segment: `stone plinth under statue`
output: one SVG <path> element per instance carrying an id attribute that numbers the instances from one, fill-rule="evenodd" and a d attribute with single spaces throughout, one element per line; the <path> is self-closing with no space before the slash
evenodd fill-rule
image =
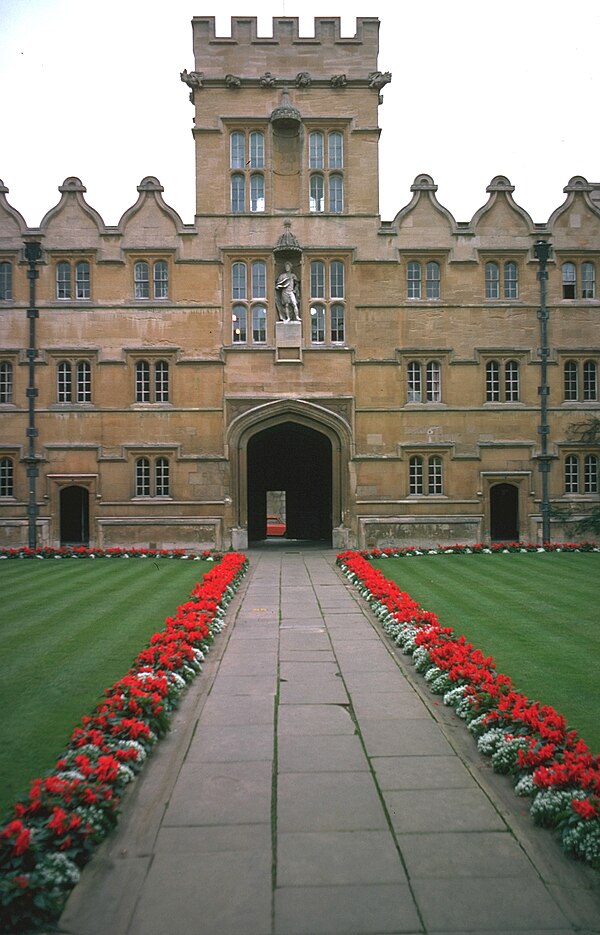
<path id="1" fill-rule="evenodd" d="M 275 334 L 276 358 L 277 362 L 301 362 L 302 358 L 302 321 L 278 321 L 275 325 Z"/>

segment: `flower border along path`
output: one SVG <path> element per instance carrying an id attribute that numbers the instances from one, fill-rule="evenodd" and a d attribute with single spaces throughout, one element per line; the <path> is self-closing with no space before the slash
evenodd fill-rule
<path id="1" fill-rule="evenodd" d="M 178 607 L 174 616 L 166 619 L 166 627 L 152 636 L 148 646 L 140 652 L 126 675 L 105 692 L 106 699 L 74 730 L 69 745 L 50 773 L 34 781 L 28 795 L 14 805 L 12 819 L 0 829 L 0 932 L 30 931 L 52 923 L 59 917 L 68 896 L 93 851 L 117 822 L 119 804 L 126 785 L 136 776 L 157 740 L 167 732 L 172 714 L 186 685 L 200 672 L 205 653 L 224 626 L 225 611 L 248 567 L 246 555 L 227 552 L 193 589 L 190 600 Z"/>
<path id="2" fill-rule="evenodd" d="M 368 562 L 366 556 L 382 557 L 380 550 L 369 552 L 342 552 L 337 557 L 338 565 L 368 603 L 387 634 L 411 658 L 416 669 L 425 679 L 431 692 L 442 695 L 445 704 L 453 707 L 475 738 L 480 752 L 490 757 L 494 771 L 512 776 L 517 794 L 532 797 L 530 813 L 535 823 L 555 830 L 564 851 L 600 870 L 600 756 L 593 754 L 576 732 L 568 729 L 565 718 L 552 708 L 530 700 L 514 688 L 509 677 L 497 672 L 494 661 L 448 627 L 442 627 L 435 613 L 425 610 L 413 599 Z"/>

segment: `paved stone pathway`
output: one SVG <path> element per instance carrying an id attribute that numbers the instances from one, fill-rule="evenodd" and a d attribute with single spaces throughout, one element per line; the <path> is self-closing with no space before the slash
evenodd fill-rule
<path id="1" fill-rule="evenodd" d="M 87 867 L 61 918 L 60 932 L 76 935 L 383 935 L 387 933 L 513 933 L 517 935 L 569 935 L 600 932 L 599 875 L 566 859 L 546 831 L 535 828 L 506 778 L 493 775 L 461 722 L 429 695 L 408 661 L 385 639 L 365 604 L 335 568 L 335 552 L 282 543 L 249 553 L 251 568 L 228 612 L 228 628 L 218 638 L 201 675 L 189 689 L 171 730 L 132 788 L 118 828 Z"/>

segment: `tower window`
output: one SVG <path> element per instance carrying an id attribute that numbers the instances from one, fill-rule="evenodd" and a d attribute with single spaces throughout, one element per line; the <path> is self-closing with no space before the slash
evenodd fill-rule
<path id="1" fill-rule="evenodd" d="M 247 310 L 245 306 L 239 305 L 234 305 L 232 311 L 232 339 L 233 343 L 245 343 L 247 340 Z"/>
<path id="2" fill-rule="evenodd" d="M 247 343 L 249 339 L 254 343 L 263 343 L 267 342 L 268 306 L 266 302 L 267 296 L 267 264 L 265 260 L 259 259 L 248 262 L 239 260 L 232 263 L 231 270 L 231 297 L 233 301 L 231 312 L 232 322 L 232 343 Z"/>
<path id="3" fill-rule="evenodd" d="M 230 177 L 230 200 L 232 213 L 241 213 L 248 212 L 259 213 L 264 212 L 266 207 L 264 174 L 260 170 L 264 169 L 265 163 L 265 138 L 262 131 L 233 131 L 230 136 L 230 169 L 233 170 Z"/>
<path id="4" fill-rule="evenodd" d="M 345 266 L 341 260 L 333 260 L 327 263 L 322 260 L 313 260 L 310 264 L 310 295 L 311 301 L 310 310 L 311 344 L 323 344 L 327 342 L 334 344 L 343 344 L 345 340 L 345 306 L 343 302 L 345 295 Z"/>
<path id="5" fill-rule="evenodd" d="M 311 171 L 309 182 L 309 209 L 311 213 L 321 213 L 326 211 L 332 213 L 344 213 L 344 179 L 342 171 L 344 167 L 344 155 L 343 134 L 339 131 L 326 132 L 321 130 L 312 130 L 308 136 L 308 167 Z"/>
<path id="6" fill-rule="evenodd" d="M 318 343 L 324 343 L 325 339 L 325 309 L 323 305 L 319 304 L 313 304 L 310 309 L 311 321 L 311 340 L 313 344 Z"/>
<path id="7" fill-rule="evenodd" d="M 310 178 L 310 211 L 314 213 L 322 213 L 324 210 L 324 180 L 322 174 L 312 174 Z"/>
<path id="8" fill-rule="evenodd" d="M 254 343 L 262 343 L 266 342 L 266 325 L 267 315 L 265 305 L 253 305 L 252 310 L 252 338 Z"/>

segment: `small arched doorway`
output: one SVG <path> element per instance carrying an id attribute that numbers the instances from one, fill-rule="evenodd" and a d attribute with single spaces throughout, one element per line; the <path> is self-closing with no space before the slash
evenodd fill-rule
<path id="1" fill-rule="evenodd" d="M 519 494 L 517 485 L 506 483 L 499 483 L 490 488 L 490 528 L 492 541 L 519 541 Z"/>
<path id="2" fill-rule="evenodd" d="M 89 545 L 89 491 L 84 487 L 77 485 L 71 485 L 61 488 L 59 498 L 60 524 L 60 545 Z"/>
<path id="3" fill-rule="evenodd" d="M 264 540 L 266 536 L 267 496 L 269 491 L 285 492 L 285 537 L 289 539 L 331 542 L 332 526 L 332 447 L 330 439 L 324 434 L 306 425 L 291 421 L 284 421 L 255 433 L 247 442 L 248 541 Z"/>

